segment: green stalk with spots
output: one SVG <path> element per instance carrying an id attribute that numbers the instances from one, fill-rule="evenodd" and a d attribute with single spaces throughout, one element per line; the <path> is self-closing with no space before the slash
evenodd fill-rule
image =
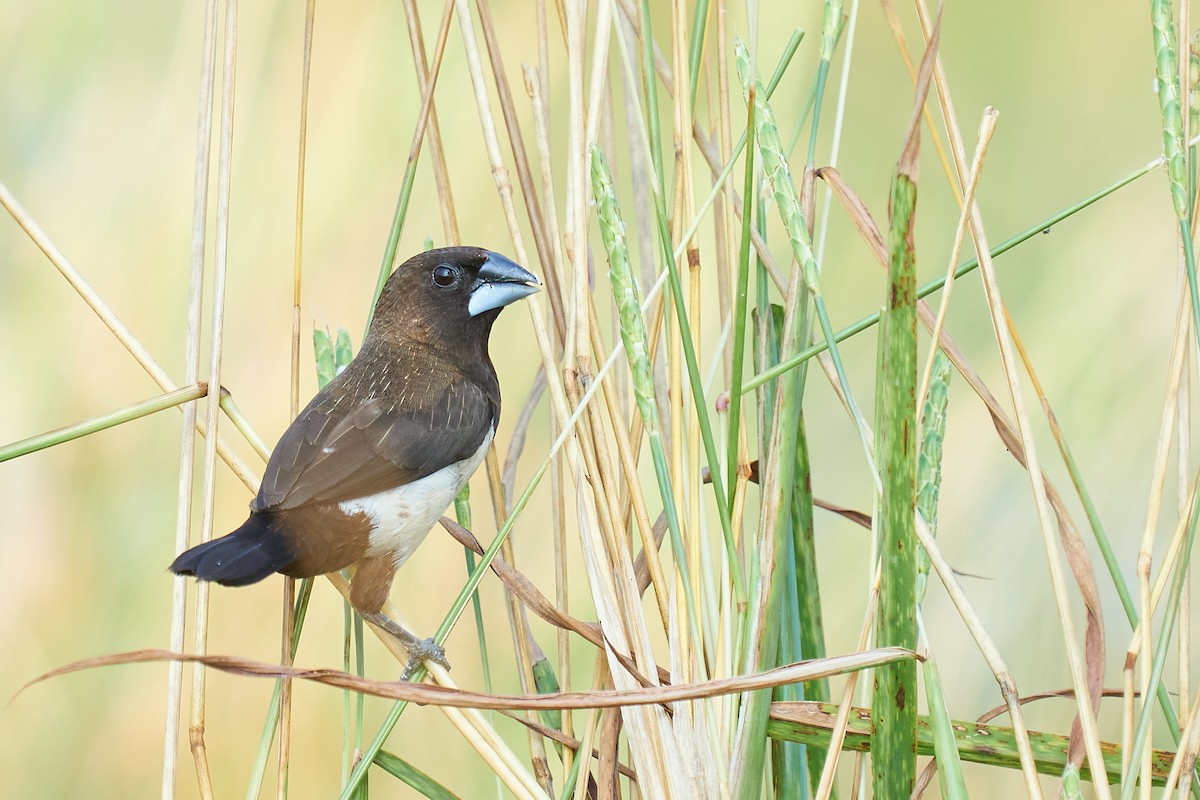
<path id="1" fill-rule="evenodd" d="M 900 169 L 892 181 L 889 274 L 880 334 L 880 359 L 877 371 L 878 400 L 876 444 L 882 484 L 877 531 L 881 578 L 876 634 L 877 645 L 916 649 L 916 575 L 917 571 L 915 523 L 916 493 L 916 385 L 917 377 L 915 251 L 912 237 L 917 185 Z M 871 712 L 875 728 L 872 743 L 874 796 L 894 798 L 909 797 L 915 778 L 916 715 L 917 701 L 915 662 L 882 666 L 876 670 Z"/>
<path id="2" fill-rule="evenodd" d="M 954 744 L 963 761 L 1013 770 L 1020 768 L 1016 737 L 1011 727 L 965 720 L 952 720 Z M 772 737 L 814 745 L 828 746 L 833 722 L 839 708 L 835 704 L 801 704 L 800 710 L 782 704 L 774 707 L 768 731 Z M 1040 775 L 1061 776 L 1067 762 L 1069 736 L 1030 730 L 1029 735 L 1035 769 Z M 853 708 L 841 749 L 852 752 L 871 752 L 873 731 L 868 709 Z M 1105 768 L 1110 782 L 1119 780 L 1122 772 L 1121 747 L 1105 741 L 1101 746 Z M 1174 753 L 1154 749 L 1151 755 L 1153 786 L 1163 786 L 1171 768 Z M 917 725 L 917 756 L 935 755 L 934 733 L 928 718 L 920 716 Z M 1085 762 L 1079 773 L 1082 780 L 1091 781 L 1090 770 Z"/>

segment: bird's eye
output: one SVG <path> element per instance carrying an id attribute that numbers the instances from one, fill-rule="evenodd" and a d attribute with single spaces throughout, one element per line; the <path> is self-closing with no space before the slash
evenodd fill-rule
<path id="1" fill-rule="evenodd" d="M 460 278 L 460 270 L 454 266 L 444 264 L 436 266 L 432 273 L 432 277 L 434 284 L 442 288 L 449 288 L 457 284 Z"/>

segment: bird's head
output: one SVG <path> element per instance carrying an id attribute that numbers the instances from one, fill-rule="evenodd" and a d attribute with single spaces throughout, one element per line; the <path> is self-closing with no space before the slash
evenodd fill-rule
<path id="1" fill-rule="evenodd" d="M 412 257 L 395 270 L 386 282 L 377 303 L 368 338 L 397 342 L 419 342 L 436 347 L 455 340 L 476 339 L 484 346 L 493 323 L 504 306 L 538 291 L 541 285 L 536 276 L 503 255 L 480 248 L 463 246 L 430 250 Z"/>

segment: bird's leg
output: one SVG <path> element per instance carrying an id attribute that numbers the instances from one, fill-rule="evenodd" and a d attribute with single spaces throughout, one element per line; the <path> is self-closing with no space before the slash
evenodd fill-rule
<path id="1" fill-rule="evenodd" d="M 446 659 L 443 648 L 432 639 L 420 639 L 381 612 L 397 568 L 391 556 L 361 559 L 351 581 L 350 603 L 365 620 L 386 631 L 398 640 L 409 654 L 409 660 L 399 680 L 408 681 L 425 660 L 430 660 L 448 669 L 451 667 Z"/>
<path id="2" fill-rule="evenodd" d="M 450 670 L 450 665 L 445 656 L 444 649 L 431 638 L 422 639 L 407 631 L 393 620 L 381 612 L 363 612 L 363 619 L 386 631 L 397 639 L 409 654 L 409 660 L 400 678 L 401 681 L 408 681 L 422 665 L 424 661 L 430 660 Z"/>

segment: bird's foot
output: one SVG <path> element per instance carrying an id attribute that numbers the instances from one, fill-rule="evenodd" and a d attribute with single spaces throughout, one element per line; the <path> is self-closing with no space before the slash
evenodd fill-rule
<path id="1" fill-rule="evenodd" d="M 359 612 L 365 620 L 381 628 L 396 638 L 408 653 L 409 659 L 400 679 L 402 681 L 409 681 L 426 660 L 439 664 L 448 670 L 450 666 L 445 656 L 444 649 L 431 638 L 421 639 L 406 630 L 389 617 L 379 612 Z"/>
<path id="2" fill-rule="evenodd" d="M 432 638 L 418 639 L 414 637 L 413 641 L 404 643 L 410 657 L 406 667 L 399 680 L 406 683 L 423 665 L 425 661 L 432 661 L 449 670 L 450 665 L 445 655 L 444 648 L 437 644 Z"/>

